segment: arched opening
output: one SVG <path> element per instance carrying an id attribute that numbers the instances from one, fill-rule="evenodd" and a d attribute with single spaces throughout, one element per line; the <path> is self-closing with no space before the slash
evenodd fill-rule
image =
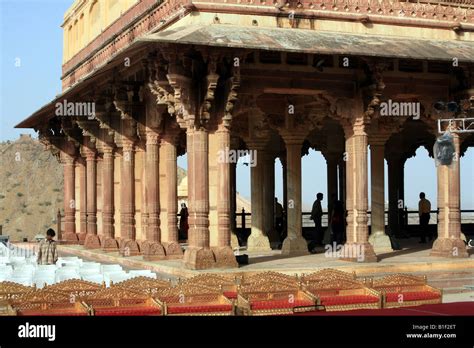
<path id="1" fill-rule="evenodd" d="M 435 240 L 437 228 L 437 170 L 432 156 L 432 152 L 435 136 L 429 129 L 427 124 L 420 120 L 407 119 L 400 132 L 392 135 L 385 144 L 385 155 L 388 165 L 388 196 L 389 200 L 388 215 L 388 234 L 397 238 L 401 248 L 417 249 L 422 248 L 431 248 L 431 242 Z M 420 224 L 419 210 L 420 192 L 424 192 L 431 205 L 430 209 L 426 201 L 423 205 L 423 210 L 430 210 L 422 220 L 422 224 Z M 419 246 L 418 242 L 426 239 L 428 243 Z"/>
<path id="2" fill-rule="evenodd" d="M 461 145 L 460 174 L 460 185 L 461 193 L 460 197 L 461 219 L 461 229 L 466 238 L 466 241 L 470 243 L 470 245 L 474 245 L 474 185 L 473 181 L 474 175 L 474 134 L 471 134 L 465 138 Z"/>

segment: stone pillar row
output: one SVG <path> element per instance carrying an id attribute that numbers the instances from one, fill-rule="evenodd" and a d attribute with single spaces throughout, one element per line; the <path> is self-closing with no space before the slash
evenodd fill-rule
<path id="1" fill-rule="evenodd" d="M 181 257 L 183 253 L 179 247 L 176 215 L 177 211 L 177 153 L 176 146 L 178 130 L 159 132 L 157 128 L 147 127 L 146 137 L 145 192 L 145 205 L 147 215 L 146 240 L 140 243 L 136 239 L 135 206 L 135 135 L 126 130 L 134 127 L 129 119 L 122 119 L 122 134 L 117 148 L 112 144 L 103 144 L 98 149 L 88 136 L 80 152 L 85 161 L 75 153 L 71 142 L 61 153 L 61 161 L 64 167 L 65 240 L 75 242 L 83 240 L 85 248 L 101 248 L 108 252 L 118 250 L 122 256 L 143 255 L 147 260 Z M 209 136 L 215 137 L 218 151 L 231 148 L 230 130 L 222 124 L 211 134 L 204 126 L 187 127 L 189 236 L 189 245 L 184 254 L 184 266 L 193 269 L 237 266 L 231 246 L 231 213 L 233 196 L 231 164 L 227 161 L 217 161 L 217 164 L 217 193 L 217 244 L 211 246 L 209 224 L 210 203 L 209 176 L 209 156 L 218 155 L 209 149 Z M 390 242 L 384 232 L 384 142 L 371 142 L 372 204 L 372 235 L 369 244 L 368 223 L 368 135 L 364 126 L 356 121 L 344 127 L 346 143 L 346 161 L 340 165 L 340 175 L 344 175 L 347 218 L 347 242 L 341 251 L 344 261 L 373 262 L 377 260 L 375 252 L 390 250 Z M 457 159 L 450 167 L 438 166 L 438 203 L 439 211 L 438 238 L 433 245 L 432 256 L 467 257 L 466 248 L 460 237 L 459 135 L 454 135 Z M 286 146 L 286 158 L 282 160 L 285 178 L 285 208 L 287 212 L 288 234 L 282 245 L 282 253 L 286 255 L 307 254 L 307 244 L 302 236 L 301 205 L 301 149 L 305 136 L 296 132 L 281 133 Z M 252 232 L 248 240 L 248 251 L 262 251 L 271 250 L 266 228 L 273 219 L 269 213 L 269 202 L 273 202 L 273 178 L 267 174 L 273 167 L 273 157 L 268 153 L 265 141 L 253 139 L 246 144 L 257 153 L 256 166 L 251 168 Z M 115 232 L 114 209 L 114 153 L 120 153 L 120 237 Z M 160 215 L 160 160 L 166 162 L 166 226 L 161 226 Z M 328 160 L 328 190 L 330 197 L 337 192 L 337 156 Z M 102 231 L 97 231 L 97 175 L 102 175 Z M 76 231 L 75 165 L 78 166 L 80 189 L 80 231 Z M 390 182 L 400 184 L 397 174 L 401 161 L 391 155 L 388 159 Z M 101 173 L 97 173 L 97 153 L 102 153 L 103 164 Z M 396 201 L 394 190 L 389 186 L 390 201 Z M 162 229 L 167 228 L 167 239 L 162 238 Z M 164 156 L 160 159 L 160 146 Z"/>
<path id="2" fill-rule="evenodd" d="M 105 251 L 119 251 L 122 256 L 131 256 L 143 254 L 145 259 L 152 260 L 167 258 L 179 258 L 184 255 L 178 241 L 177 218 L 177 163 L 176 138 L 177 133 L 164 135 L 163 141 L 158 133 L 151 132 L 147 134 L 146 151 L 146 209 L 148 214 L 147 233 L 146 238 L 141 247 L 136 239 L 135 202 L 135 144 L 131 139 L 123 138 L 120 144 L 121 150 L 111 143 L 101 141 L 100 153 L 103 159 L 102 171 L 97 173 L 97 158 L 99 151 L 87 137 L 81 148 L 81 155 L 61 151 L 61 156 L 64 172 L 65 232 L 62 239 L 69 242 L 78 242 L 88 249 L 96 249 L 101 248 Z M 161 239 L 159 192 L 159 146 L 163 146 L 166 156 L 163 160 L 167 162 L 166 171 L 168 190 L 167 200 L 168 206 L 168 240 L 162 244 Z M 115 229 L 114 213 L 116 208 L 114 204 L 114 173 L 116 169 L 120 169 L 120 216 L 121 234 L 116 236 Z M 98 232 L 97 225 L 97 174 L 102 176 L 102 230 Z M 75 215 L 76 209 L 75 184 L 76 165 L 79 173 L 80 216 L 79 231 L 76 231 Z M 115 168 L 114 163 L 115 156 L 120 156 L 120 168 Z"/>

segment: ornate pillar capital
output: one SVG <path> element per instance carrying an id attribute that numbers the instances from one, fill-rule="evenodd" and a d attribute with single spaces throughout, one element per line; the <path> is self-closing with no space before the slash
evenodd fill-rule
<path id="1" fill-rule="evenodd" d="M 69 154 L 63 151 L 61 151 L 60 154 L 60 162 L 64 165 L 74 165 L 76 160 L 76 156 L 74 155 Z"/>
<path id="2" fill-rule="evenodd" d="M 81 145 L 80 151 L 81 155 L 82 156 L 88 161 L 95 160 L 96 158 L 97 153 L 95 149 L 96 148 L 92 148 L 86 145 Z"/>
<path id="3" fill-rule="evenodd" d="M 148 128 L 146 132 L 146 145 L 159 145 L 162 138 L 162 135 L 154 130 Z"/>

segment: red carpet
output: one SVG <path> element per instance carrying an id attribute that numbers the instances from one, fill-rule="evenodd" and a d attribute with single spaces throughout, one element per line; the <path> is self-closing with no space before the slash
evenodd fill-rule
<path id="1" fill-rule="evenodd" d="M 323 311 L 296 313 L 293 315 L 306 316 L 320 315 L 325 316 L 474 316 L 474 302 L 455 302 L 457 303 L 436 304 L 416 306 L 414 307 L 396 308 L 384 309 L 366 309 L 347 311 L 328 312 Z"/>

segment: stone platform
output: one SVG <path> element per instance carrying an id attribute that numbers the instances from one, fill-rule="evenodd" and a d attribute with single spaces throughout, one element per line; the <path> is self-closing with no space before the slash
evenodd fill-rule
<path id="1" fill-rule="evenodd" d="M 244 273 L 253 273 L 265 271 L 276 271 L 287 274 L 296 274 L 309 273 L 324 268 L 333 268 L 349 272 L 355 271 L 358 277 L 378 275 L 393 273 L 416 273 L 439 272 L 445 273 L 454 272 L 470 272 L 474 278 L 474 256 L 471 250 L 470 258 L 453 259 L 429 256 L 431 244 L 420 245 L 416 243 L 403 243 L 409 245 L 402 250 L 398 250 L 378 255 L 379 261 L 372 263 L 362 263 L 343 261 L 336 258 L 325 257 L 323 247 L 315 254 L 299 256 L 284 256 L 279 249 L 266 252 L 253 252 L 241 251 L 240 254 L 249 254 L 249 264 L 233 269 L 213 269 L 197 271 L 184 268 L 182 260 L 145 261 L 142 256 L 121 257 L 117 252 L 104 252 L 100 250 L 88 250 L 78 245 L 59 245 L 60 254 L 79 256 L 86 259 L 109 263 L 117 263 L 125 267 L 132 268 L 149 269 L 155 272 L 172 276 L 185 278 L 202 273 L 233 273 L 237 275 Z"/>

